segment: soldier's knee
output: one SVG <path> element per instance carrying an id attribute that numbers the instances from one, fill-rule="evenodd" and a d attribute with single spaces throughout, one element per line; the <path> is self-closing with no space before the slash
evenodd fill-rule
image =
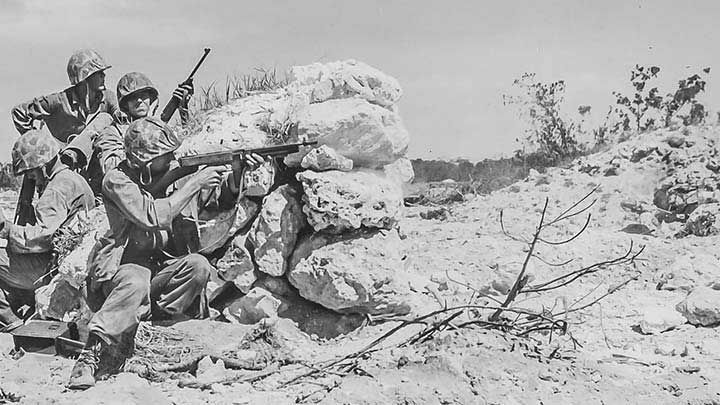
<path id="1" fill-rule="evenodd" d="M 141 293 L 146 293 L 150 287 L 150 270 L 141 266 L 133 264 L 124 264 L 118 268 L 118 270 L 115 276 L 117 285 L 122 286 L 134 292 Z"/>
<path id="2" fill-rule="evenodd" d="M 190 254 L 186 257 L 187 264 L 190 269 L 192 273 L 193 281 L 200 285 L 204 285 L 209 279 L 212 266 L 207 259 L 203 256 L 199 254 L 194 253 Z"/>

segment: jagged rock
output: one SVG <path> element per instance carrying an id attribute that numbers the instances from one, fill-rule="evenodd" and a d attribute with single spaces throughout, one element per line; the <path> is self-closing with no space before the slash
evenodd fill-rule
<path id="1" fill-rule="evenodd" d="M 259 210 L 259 204 L 250 199 L 242 197 L 238 202 L 237 207 L 238 209 L 236 213 L 235 220 L 229 232 L 230 235 L 235 235 L 239 231 L 243 229 L 250 224 L 252 220 L 254 220 Z"/>
<path id="2" fill-rule="evenodd" d="M 717 222 L 720 217 L 720 203 L 700 204 L 690 215 L 684 225 L 682 230 L 678 236 L 685 236 L 689 235 L 702 236 L 708 236 L 720 233 L 720 226 Z"/>
<path id="3" fill-rule="evenodd" d="M 411 161 L 407 158 L 400 158 L 394 162 L 384 166 L 383 169 L 384 172 L 387 177 L 399 183 L 411 183 L 415 176 Z"/>
<path id="4" fill-rule="evenodd" d="M 352 160 L 355 167 L 380 168 L 404 156 L 408 147 L 409 135 L 397 113 L 360 99 L 340 99 L 310 105 L 299 113 L 297 132 L 298 136 L 318 141 L 319 145 L 328 145 L 340 154 Z M 306 152 L 301 152 L 286 156 L 285 162 L 288 166 L 297 167 Z"/>
<path id="5" fill-rule="evenodd" d="M 288 279 L 304 298 L 336 311 L 347 313 L 376 314 L 407 314 L 412 310 L 409 301 L 410 291 L 406 277 L 403 273 L 403 263 L 401 257 L 401 243 L 396 230 L 359 233 L 355 235 L 338 235 L 314 234 L 302 240 L 298 245 L 292 257 Z"/>
<path id="6" fill-rule="evenodd" d="M 58 274 L 55 279 L 61 278 L 67 281 L 73 286 L 79 289 L 83 286 L 87 275 L 87 266 L 90 253 L 98 237 L 104 235 L 109 229 L 109 224 L 104 206 L 100 206 L 89 211 L 86 215 L 83 213 L 77 215 L 68 226 L 63 227 L 63 235 L 56 236 L 56 238 L 80 238 L 80 241 L 74 246 L 68 246 L 69 251 L 67 255 L 58 262 Z"/>
<path id="7" fill-rule="evenodd" d="M 675 307 L 691 324 L 698 326 L 712 326 L 720 323 L 720 291 L 712 289 L 708 287 L 697 287 L 690 292 L 686 298 Z"/>
<path id="8" fill-rule="evenodd" d="M 332 338 L 349 333 L 359 328 L 365 320 L 365 316 L 358 314 L 343 314 L 336 312 L 303 298 L 285 277 L 279 277 L 265 276 L 257 281 L 255 286 L 271 292 L 273 296 L 281 302 L 278 312 L 278 317 L 289 319 L 296 323 L 303 332 L 323 338 Z"/>
<path id="9" fill-rule="evenodd" d="M 658 306 L 654 307 L 649 307 L 641 309 L 641 319 L 639 325 L 641 331 L 645 334 L 658 334 L 675 328 L 685 323 L 685 319 L 680 313 L 672 310 L 672 307 Z"/>
<path id="10" fill-rule="evenodd" d="M 387 107 L 396 103 L 402 95 L 402 90 L 397 80 L 378 70 L 364 63 L 353 60 L 348 60 L 323 64 L 319 63 L 302 66 L 295 66 L 291 68 L 290 73 L 292 80 L 302 85 L 312 86 L 311 95 L 311 102 L 317 103 L 332 99 L 354 97 L 360 97 L 372 103 Z"/>
<path id="11" fill-rule="evenodd" d="M 236 300 L 232 303 L 223 311 L 223 315 L 231 322 L 245 324 L 254 324 L 265 318 L 273 318 L 277 317 L 277 312 L 281 302 L 277 299 L 268 291 L 261 288 L 255 287 L 244 296 Z"/>
<path id="12" fill-rule="evenodd" d="M 246 171 L 244 175 L 244 185 L 245 189 L 244 194 L 246 196 L 264 196 L 268 194 L 275 181 L 276 170 L 275 165 L 272 161 L 267 161 L 255 169 Z"/>
<path id="13" fill-rule="evenodd" d="M 53 319 L 69 321 L 76 319 L 79 315 L 84 304 L 82 292 L 80 289 L 71 284 L 71 282 L 65 279 L 59 278 L 52 281 L 48 285 L 38 288 L 35 292 L 36 306 L 36 310 L 41 319 Z"/>
<path id="14" fill-rule="evenodd" d="M 310 151 L 302 158 L 301 165 L 302 168 L 309 169 L 316 171 L 338 170 L 343 171 L 350 171 L 353 167 L 353 161 L 341 155 L 333 149 L 326 145 L 321 145 L 321 146 Z"/>
<path id="15" fill-rule="evenodd" d="M 670 266 L 668 270 L 661 273 L 658 282 L 657 288 L 663 290 L 680 290 L 689 291 L 698 286 L 704 286 L 716 280 L 720 280 L 720 261 L 714 256 L 710 254 L 695 254 L 689 253 L 679 257 Z"/>
<path id="16" fill-rule="evenodd" d="M 289 185 L 285 185 L 280 187 L 264 199 L 261 210 L 248 235 L 248 241 L 254 248 L 254 257 L 259 271 L 275 276 L 281 276 L 286 272 L 287 262 L 294 248 L 298 233 L 305 226 L 306 222 L 300 202 L 298 192 Z"/>
<path id="17" fill-rule="evenodd" d="M 253 262 L 249 252 L 245 247 L 246 236 L 242 235 L 238 235 L 233 240 L 230 246 L 224 255 L 220 258 L 216 264 L 218 274 L 221 279 L 233 283 L 242 293 L 248 293 L 257 279 Z"/>
<path id="18" fill-rule="evenodd" d="M 75 320 L 80 316 L 81 310 L 85 304 L 83 298 L 82 291 L 88 272 L 88 259 L 98 237 L 106 233 L 109 228 L 108 218 L 102 205 L 86 213 L 80 213 L 69 222 L 55 237 L 54 244 L 61 247 L 58 253 L 61 257 L 58 264 L 57 274 L 50 280 L 48 284 L 35 290 L 36 308 L 39 316 L 44 319 Z"/>
<path id="19" fill-rule="evenodd" d="M 302 183 L 304 191 L 302 208 L 311 226 L 317 231 L 324 230 L 334 233 L 339 233 L 348 230 L 357 229 L 361 227 L 390 228 L 395 225 L 399 217 L 402 203 L 402 192 L 398 184 L 370 173 L 354 172 L 347 173 L 336 171 L 318 173 L 309 171 L 304 171 L 296 175 L 297 179 Z"/>

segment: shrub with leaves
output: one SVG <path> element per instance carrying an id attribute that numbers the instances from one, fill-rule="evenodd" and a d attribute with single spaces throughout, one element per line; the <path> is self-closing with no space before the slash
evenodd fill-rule
<path id="1" fill-rule="evenodd" d="M 535 147 L 540 151 L 554 157 L 570 156 L 578 152 L 578 144 L 574 134 L 574 124 L 560 115 L 560 108 L 564 98 L 565 84 L 563 80 L 547 83 L 536 82 L 535 73 L 525 73 L 512 83 L 516 94 L 510 95 L 503 95 L 504 104 L 515 106 L 521 119 L 525 120 L 528 125 L 523 142 Z"/>
<path id="2" fill-rule="evenodd" d="M 663 103 L 663 108 L 665 116 L 665 126 L 670 126 L 672 118 L 676 116 L 681 119 L 684 125 L 697 125 L 703 123 L 707 116 L 707 112 L 704 106 L 696 98 L 700 93 L 705 91 L 706 81 L 701 74 L 694 74 L 678 82 L 678 89 L 673 93 L 669 93 Z M 702 74 L 709 74 L 711 69 L 709 66 L 702 70 Z"/>
<path id="3" fill-rule="evenodd" d="M 659 91 L 657 87 L 649 87 L 648 82 L 652 79 L 656 78 L 661 69 L 656 66 L 647 66 L 647 67 L 636 65 L 631 72 L 631 83 L 635 91 L 634 95 L 630 97 L 626 96 L 619 92 L 612 92 L 616 99 L 616 110 L 620 118 L 620 129 L 625 130 L 634 129 L 638 131 L 644 131 L 654 127 L 656 120 L 651 113 L 659 111 L 663 103 L 663 97 L 659 95 Z"/>
<path id="4" fill-rule="evenodd" d="M 710 67 L 703 69 L 701 74 L 694 74 L 678 82 L 678 88 L 673 92 L 663 97 L 657 87 L 650 87 L 649 83 L 658 76 L 660 68 L 656 66 L 642 66 L 636 65 L 631 72 L 630 80 L 635 92 L 632 96 L 626 96 L 619 92 L 612 92 L 616 99 L 615 107 L 611 112 L 620 117 L 614 129 L 645 131 L 661 126 L 670 126 L 674 118 L 679 118 L 684 125 L 696 125 L 702 123 L 707 116 L 706 108 L 695 98 L 705 90 L 706 82 L 702 74 L 709 74 Z M 658 122 L 659 118 L 663 122 Z"/>

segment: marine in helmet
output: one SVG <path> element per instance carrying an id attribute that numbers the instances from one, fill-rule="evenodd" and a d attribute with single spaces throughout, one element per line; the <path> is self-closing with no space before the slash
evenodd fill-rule
<path id="1" fill-rule="evenodd" d="M 130 72 L 121 77 L 116 88 L 119 101 L 119 108 L 128 118 L 129 122 L 148 116 L 154 116 L 158 106 L 158 91 L 153 83 L 145 74 L 138 72 Z M 100 173 L 92 176 L 101 180 L 103 175 L 116 166 L 125 158 L 123 142 L 123 136 L 129 123 L 123 122 L 114 122 L 99 132 L 93 143 L 94 156 L 96 156 Z M 194 90 L 192 82 L 179 85 L 173 92 L 173 97 L 179 99 L 181 112 L 186 109 Z M 180 114 L 184 126 L 186 114 Z M 90 180 L 91 186 L 99 182 Z"/>
<path id="2" fill-rule="evenodd" d="M 89 337 L 85 347 L 71 373 L 69 388 L 83 389 L 93 385 L 98 375 L 117 370 L 124 359 L 131 354 L 134 337 L 140 320 L 150 316 L 154 319 L 201 318 L 207 316 L 208 309 L 205 294 L 205 289 L 212 266 L 203 255 L 178 250 L 171 229 L 175 220 L 181 218 L 186 207 L 191 206 L 201 209 L 206 206 L 208 193 L 217 194 L 217 200 L 236 202 L 240 195 L 232 174 L 224 177 L 224 168 L 207 167 L 183 179 L 173 192 L 152 195 L 150 191 L 159 179 L 169 170 L 174 151 L 180 146 L 180 141 L 172 130 L 158 118 L 146 117 L 132 121 L 124 137 L 125 159 L 105 175 L 102 184 L 102 192 L 111 231 L 98 241 L 90 261 L 87 290 L 89 306 L 95 313 L 89 324 Z M 263 161 L 260 156 L 252 155 L 245 162 L 247 166 L 254 167 Z"/>
<path id="3" fill-rule="evenodd" d="M 58 154 L 62 145 L 50 134 L 47 128 L 27 131 L 16 141 L 12 150 L 12 163 L 13 171 L 16 176 L 24 175 L 33 180 L 39 195 L 30 223 L 23 226 L 17 225 L 6 219 L 0 209 L 0 238 L 8 240 L 6 247 L 0 250 L 0 320 L 5 326 L 16 325 L 20 320 L 18 311 L 24 304 L 34 308 L 34 290 L 48 281 L 47 274 L 52 261 L 52 236 L 58 229 L 67 224 L 78 215 L 86 212 L 94 207 L 95 201 L 89 186 L 83 178 L 58 160 Z"/>
<path id="4" fill-rule="evenodd" d="M 17 130 L 21 134 L 38 127 L 44 123 L 54 137 L 65 145 L 69 143 L 89 125 L 94 125 L 99 129 L 107 125 L 114 119 L 119 119 L 120 113 L 115 94 L 105 88 L 105 71 L 111 67 L 98 52 L 90 49 L 81 49 L 72 54 L 67 65 L 67 70 L 70 86 L 62 91 L 39 97 L 14 107 L 12 111 L 12 119 Z M 77 159 L 88 160 L 92 142 L 70 149 L 67 153 L 69 163 L 74 164 Z"/>

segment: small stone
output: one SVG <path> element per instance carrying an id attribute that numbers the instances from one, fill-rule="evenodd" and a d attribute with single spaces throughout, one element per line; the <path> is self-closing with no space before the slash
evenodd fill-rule
<path id="1" fill-rule="evenodd" d="M 697 287 L 688 294 L 688 296 L 675 307 L 691 324 L 698 326 L 712 326 L 720 323 L 720 291 L 712 289 L 708 287 Z"/>
<path id="2" fill-rule="evenodd" d="M 322 145 L 307 153 L 303 158 L 301 162 L 301 167 L 312 170 L 317 171 L 337 170 L 344 171 L 350 171 L 353 167 L 353 161 L 343 156 L 327 145 Z"/>
<path id="3" fill-rule="evenodd" d="M 245 324 L 254 324 L 265 318 L 276 318 L 278 309 L 281 305 L 281 301 L 277 299 L 269 292 L 261 288 L 255 287 L 248 294 L 238 299 L 232 303 L 223 311 L 223 315 L 231 322 Z"/>
<path id="4" fill-rule="evenodd" d="M 685 319 L 682 315 L 675 311 L 670 307 L 661 307 L 656 307 L 643 308 L 641 313 L 640 330 L 645 334 L 658 334 L 675 328 L 685 323 Z"/>
<path id="5" fill-rule="evenodd" d="M 216 266 L 219 278 L 225 281 L 233 282 L 237 288 L 244 293 L 248 293 L 257 278 L 251 256 L 245 246 L 245 235 L 238 235 L 233 240 L 225 254 L 217 261 Z"/>
<path id="6" fill-rule="evenodd" d="M 665 356 L 672 356 L 676 355 L 676 349 L 672 344 L 668 343 L 660 343 L 654 350 L 655 354 L 657 354 Z"/>

